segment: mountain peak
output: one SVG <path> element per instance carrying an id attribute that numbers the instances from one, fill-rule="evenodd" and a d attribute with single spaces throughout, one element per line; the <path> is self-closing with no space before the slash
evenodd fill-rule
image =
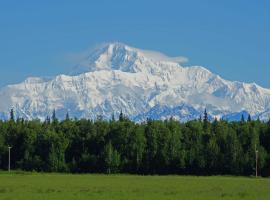
<path id="1" fill-rule="evenodd" d="M 71 74 L 75 75 L 83 73 L 104 70 L 118 70 L 126 72 L 134 73 L 138 72 L 155 73 L 160 73 L 160 71 L 164 70 L 164 66 L 166 69 L 168 65 L 176 67 L 181 66 L 178 64 L 187 61 L 187 59 L 183 57 L 170 57 L 163 54 L 159 52 L 155 51 L 144 50 L 129 46 L 123 43 L 119 42 L 113 42 L 111 43 L 105 43 L 100 45 L 93 49 L 89 52 L 89 56 L 78 64 L 73 70 Z"/>
<path id="2" fill-rule="evenodd" d="M 135 49 L 129 46 L 124 43 L 120 42 L 107 42 L 109 43 L 104 43 L 99 46 L 101 47 L 105 47 L 113 49 Z"/>
<path id="3" fill-rule="evenodd" d="M 137 51 L 136 51 L 130 47 L 122 43 L 118 42 L 113 42 L 111 43 L 106 43 L 99 45 L 91 50 L 89 53 L 88 57 L 83 60 L 77 65 L 76 65 L 71 74 L 75 75 L 83 73 L 104 70 L 119 70 L 131 72 L 135 72 L 136 71 L 129 66 L 133 65 L 137 58 Z"/>

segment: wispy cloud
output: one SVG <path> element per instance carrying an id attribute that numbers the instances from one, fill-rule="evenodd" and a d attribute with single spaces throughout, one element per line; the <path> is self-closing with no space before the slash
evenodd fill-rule
<path id="1" fill-rule="evenodd" d="M 184 63 L 188 62 L 188 58 L 183 56 L 181 56 L 171 57 L 159 52 L 147 50 L 139 50 L 148 57 L 149 57 L 154 60 L 159 61 L 167 61 L 180 63 Z"/>
<path id="2" fill-rule="evenodd" d="M 150 58 L 156 61 L 165 61 L 181 63 L 185 63 L 189 61 L 190 60 L 186 57 L 182 56 L 171 57 L 159 52 L 155 51 L 148 50 L 144 50 L 136 48 L 130 47 L 137 50 L 144 54 L 145 56 Z M 77 64 L 83 62 L 87 57 L 91 55 L 91 51 L 92 52 L 97 49 L 109 44 L 110 43 L 101 43 L 103 44 L 96 45 L 93 47 L 92 47 L 80 52 L 77 52 L 67 53 L 65 57 L 66 57 L 67 61 L 72 63 Z"/>

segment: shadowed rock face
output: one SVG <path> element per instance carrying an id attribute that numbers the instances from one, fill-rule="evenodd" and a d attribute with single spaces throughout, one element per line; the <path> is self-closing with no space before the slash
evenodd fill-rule
<path id="1" fill-rule="evenodd" d="M 229 119 L 239 115 L 244 111 L 251 114 L 255 118 L 267 119 L 270 114 L 270 91 L 255 84 L 227 81 L 200 66 L 182 67 L 180 63 L 184 58 L 172 58 L 157 52 L 142 50 L 119 43 L 111 43 L 102 45 L 92 50 L 87 58 L 77 65 L 71 73 L 50 78 L 29 78 L 19 84 L 6 86 L 0 90 L 0 116 L 3 120 L 9 116 L 9 109 L 13 108 L 17 116 L 29 119 L 36 118 L 44 119 L 51 114 L 54 109 L 60 119 L 64 118 L 68 111 L 71 117 L 83 118 L 95 118 L 100 115 L 107 119 L 111 118 L 112 114 L 118 115 L 121 110 L 132 119 L 136 121 L 142 121 L 147 118 L 162 119 L 173 117 L 184 121 L 200 117 L 206 107 L 210 117 L 220 118 L 225 116 Z"/>

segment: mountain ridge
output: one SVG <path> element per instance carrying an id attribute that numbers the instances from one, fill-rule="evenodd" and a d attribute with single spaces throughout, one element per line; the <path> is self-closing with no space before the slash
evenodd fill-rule
<path id="1" fill-rule="evenodd" d="M 270 90 L 253 83 L 244 83 L 236 81 L 228 81 L 200 66 L 184 67 L 180 65 L 185 59 L 181 57 L 170 58 L 162 53 L 134 48 L 121 43 L 108 43 L 94 49 L 86 59 L 76 66 L 74 70 L 66 75 L 62 74 L 50 78 L 30 77 L 21 83 L 7 86 L 0 89 L 0 116 L 7 119 L 9 111 L 12 107 L 19 117 L 30 119 L 37 118 L 44 119 L 51 114 L 55 108 L 60 118 L 64 118 L 66 112 L 75 117 L 95 118 L 101 114 L 107 120 L 114 114 L 118 114 L 122 110 L 127 116 L 136 121 L 142 121 L 147 118 L 164 119 L 169 117 L 174 117 L 180 120 L 188 120 L 198 118 L 206 108 L 210 117 L 220 118 L 245 111 L 251 114 L 253 118 L 259 118 L 266 120 L 270 115 Z"/>

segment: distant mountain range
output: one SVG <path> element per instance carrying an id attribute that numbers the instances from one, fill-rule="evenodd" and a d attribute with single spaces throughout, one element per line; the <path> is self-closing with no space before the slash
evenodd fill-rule
<path id="1" fill-rule="evenodd" d="M 266 121 L 270 116 L 270 90 L 261 87 L 254 83 L 250 84 L 234 81 L 228 81 L 200 66 L 182 67 L 179 61 L 183 58 L 171 58 L 157 52 L 141 50 L 121 43 L 108 43 L 100 46 L 91 51 L 88 57 L 79 64 L 67 75 L 60 75 L 50 78 L 29 78 L 19 84 L 9 85 L 0 89 L 0 118 L 7 119 L 11 108 L 15 111 L 17 117 L 22 117 L 28 119 L 39 118 L 43 120 L 55 110 L 58 117 L 62 120 L 68 111 L 71 117 L 95 119 L 99 115 L 106 119 L 110 119 L 114 113 L 116 117 L 121 111 L 131 119 L 138 122 L 142 121 L 147 118 L 158 119 L 164 119 L 172 117 L 184 121 L 199 118 L 206 109 L 210 117 L 223 118 L 230 120 L 240 120 L 242 113 L 246 117 L 249 113 L 254 119 L 259 118 Z"/>

